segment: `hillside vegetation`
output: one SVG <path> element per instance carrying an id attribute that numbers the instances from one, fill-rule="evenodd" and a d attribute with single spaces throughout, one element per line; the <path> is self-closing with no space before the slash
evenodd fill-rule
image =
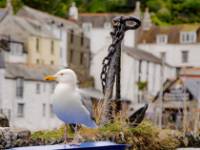
<path id="1" fill-rule="evenodd" d="M 130 12 L 134 10 L 135 4 L 135 0 L 12 0 L 15 10 L 15 12 L 24 4 L 37 9 L 62 17 L 67 17 L 68 7 L 69 9 L 71 2 L 75 1 L 78 7 L 80 12 Z M 199 14 L 200 6 L 200 0 L 141 0 L 141 6 L 143 11 L 145 7 L 149 7 L 149 8 L 152 13 L 152 18 L 154 23 L 159 25 L 168 24 L 192 23 L 196 22 L 200 22 L 200 12 Z M 5 7 L 6 1 L 7 0 L 0 0 L 0 7 Z"/>

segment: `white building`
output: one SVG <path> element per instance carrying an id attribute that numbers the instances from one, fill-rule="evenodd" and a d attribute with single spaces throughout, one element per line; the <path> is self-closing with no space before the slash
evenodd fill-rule
<path id="1" fill-rule="evenodd" d="M 52 74 L 56 72 L 56 69 L 51 67 L 34 65 L 29 65 L 18 63 L 4 63 L 1 53 L 0 56 L 0 112 L 6 114 L 10 122 L 10 127 L 24 128 L 28 129 L 32 131 L 46 129 L 51 129 L 59 127 L 63 123 L 53 114 L 52 110 L 51 97 L 56 83 L 51 82 L 47 82 L 43 80 L 44 76 L 48 74 Z"/>
<path id="2" fill-rule="evenodd" d="M 137 82 L 147 82 L 148 86 L 147 91 L 149 96 L 152 96 L 156 94 L 160 88 L 161 82 L 161 66 L 162 62 L 159 58 L 155 56 L 150 53 L 143 51 L 142 49 L 134 48 L 137 43 L 136 35 L 138 35 L 138 31 L 132 31 L 127 31 L 123 40 L 122 45 L 123 45 L 122 52 L 121 83 L 121 88 L 122 90 L 121 95 L 123 99 L 127 99 L 131 100 L 135 103 L 139 102 L 139 98 L 141 94 L 138 89 Z M 90 38 L 91 46 L 91 54 L 92 56 L 91 61 L 90 74 L 94 77 L 95 81 L 95 87 L 99 90 L 103 89 L 102 88 L 100 79 L 100 75 L 102 67 L 102 62 L 103 58 L 108 54 L 107 50 L 111 42 L 111 38 L 110 33 L 112 30 L 111 23 L 112 19 L 116 16 L 127 15 L 133 15 L 136 17 L 140 18 L 140 3 L 137 3 L 135 12 L 130 14 L 126 14 L 100 13 L 101 14 L 95 13 L 83 13 L 79 15 L 79 20 L 86 35 Z M 171 66 L 167 64 L 165 65 L 163 81 L 168 78 L 171 78 L 175 76 L 175 68 L 171 67 Z M 148 29 L 151 24 L 150 16 L 148 14 L 148 8 L 145 13 L 142 28 Z"/>
<path id="3" fill-rule="evenodd" d="M 165 27 L 152 26 L 152 27 L 147 30 L 145 30 L 141 31 L 139 40 L 138 47 L 147 51 L 148 52 L 150 52 L 159 57 L 163 56 L 165 58 L 166 62 L 178 68 L 183 67 L 194 67 L 192 66 L 199 67 L 200 65 L 200 61 L 199 57 L 200 53 L 199 48 L 200 50 L 200 38 L 199 33 L 200 25 L 198 24 L 184 24 L 180 25 L 176 25 Z"/>
<path id="4" fill-rule="evenodd" d="M 26 18 L 26 17 L 34 20 L 40 21 L 44 27 L 48 29 L 49 31 L 53 32 L 56 37 L 56 38 L 60 40 L 60 62 L 61 66 L 59 67 L 68 67 L 67 61 L 68 62 L 67 58 L 68 44 L 68 34 L 72 30 L 73 30 L 77 32 L 81 30 L 79 26 L 75 22 L 71 21 L 61 18 L 51 15 L 29 7 L 27 6 L 23 6 L 23 8 L 18 11 L 17 16 L 23 17 Z M 73 5 L 72 7 L 74 7 Z"/>

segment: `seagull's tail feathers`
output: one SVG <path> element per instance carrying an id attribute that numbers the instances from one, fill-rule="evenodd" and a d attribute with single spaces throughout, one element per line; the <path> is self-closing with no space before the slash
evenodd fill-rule
<path id="1" fill-rule="evenodd" d="M 89 122 L 91 123 L 86 124 L 87 127 L 92 128 L 97 128 L 98 127 L 94 121 Z"/>

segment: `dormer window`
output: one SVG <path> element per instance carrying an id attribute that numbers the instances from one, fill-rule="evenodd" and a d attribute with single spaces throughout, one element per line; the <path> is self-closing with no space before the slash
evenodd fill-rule
<path id="1" fill-rule="evenodd" d="M 92 28 L 92 24 L 90 22 L 86 22 L 82 24 L 83 31 L 86 32 L 90 32 Z"/>
<path id="2" fill-rule="evenodd" d="M 156 41 L 158 44 L 166 44 L 168 41 L 168 36 L 164 34 L 159 34 L 158 36 L 157 34 Z"/>
<path id="3" fill-rule="evenodd" d="M 196 41 L 196 33 L 194 32 L 181 32 L 180 35 L 180 42 L 183 43 L 195 43 Z"/>

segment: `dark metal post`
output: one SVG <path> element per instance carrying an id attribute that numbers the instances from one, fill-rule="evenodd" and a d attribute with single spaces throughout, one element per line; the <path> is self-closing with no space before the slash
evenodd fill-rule
<path id="1" fill-rule="evenodd" d="M 116 73 L 116 99 L 119 100 L 121 99 L 121 42 L 117 45 L 117 49 L 118 49 L 116 53 L 117 53 L 117 57 L 116 60 L 117 58 Z"/>
<path id="2" fill-rule="evenodd" d="M 140 20 L 130 16 L 126 17 L 124 16 L 120 16 L 122 17 L 115 17 L 112 21 L 113 29 L 114 29 L 111 33 L 112 39 L 112 43 L 109 47 L 108 50 L 108 54 L 103 60 L 103 65 L 101 75 L 102 86 L 104 95 L 104 102 L 103 106 L 102 111 L 107 114 L 108 110 L 109 107 L 107 106 L 109 105 L 108 100 L 112 98 L 113 88 L 114 83 L 116 80 L 116 99 L 120 100 L 121 96 L 120 85 L 121 62 L 121 43 L 124 37 L 125 32 L 128 30 L 133 30 L 138 28 L 141 24 Z"/>

